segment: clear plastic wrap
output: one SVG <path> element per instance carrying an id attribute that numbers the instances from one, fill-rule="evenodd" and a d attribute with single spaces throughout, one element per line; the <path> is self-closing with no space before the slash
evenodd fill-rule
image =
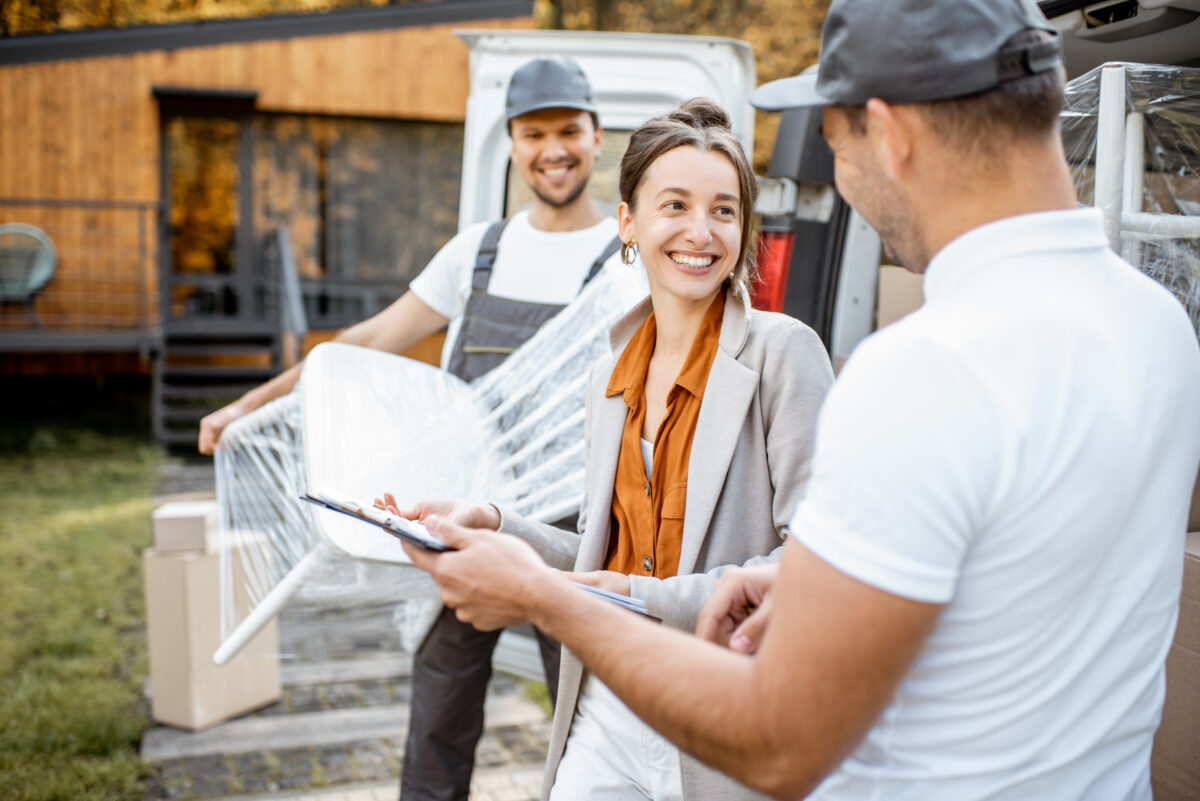
<path id="1" fill-rule="evenodd" d="M 1106 228 L 1113 246 L 1127 261 L 1168 288 L 1186 308 L 1194 326 L 1200 333 L 1200 69 L 1123 63 L 1101 66 L 1067 83 L 1062 126 L 1063 142 L 1081 203 L 1097 206 L 1105 214 Z"/>
<path id="2" fill-rule="evenodd" d="M 511 504 L 524 515 L 551 522 L 575 513 L 583 487 L 586 384 L 592 364 L 608 350 L 607 331 L 616 319 L 645 293 L 643 281 L 628 271 L 605 270 L 574 301 L 496 369 L 469 385 L 433 366 L 385 353 L 331 342 L 309 353 L 298 390 L 244 417 L 226 430 L 215 458 L 222 538 L 222 647 L 217 660 L 229 659 L 263 624 L 284 607 L 360 609 L 375 622 L 380 604 L 398 604 L 392 619 L 405 649 L 415 649 L 438 609 L 436 588 L 425 574 L 410 566 L 397 540 L 372 527 L 302 502 L 297 497 L 308 489 L 333 489 L 367 501 L 389 490 L 402 505 L 430 497 L 459 497 Z M 253 609 L 235 605 L 234 597 L 249 596 Z M 244 591 L 235 592 L 234 575 L 244 576 Z"/>

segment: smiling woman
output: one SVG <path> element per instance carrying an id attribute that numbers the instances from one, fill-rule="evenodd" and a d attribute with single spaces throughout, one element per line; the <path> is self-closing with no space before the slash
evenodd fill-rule
<path id="1" fill-rule="evenodd" d="M 635 197 L 636 207 L 624 202 L 620 208 L 620 229 L 624 241 L 638 243 L 658 312 L 665 303 L 693 302 L 708 307 L 725 279 L 731 277 L 740 252 L 741 234 L 737 174 L 732 164 L 722 155 L 690 146 L 680 146 L 659 157 L 648 169 Z"/>
<path id="2" fill-rule="evenodd" d="M 754 176 L 723 110 L 710 101 L 696 99 L 634 131 L 621 167 L 619 216 L 624 258 L 631 263 L 635 245 L 646 268 L 651 295 L 611 328 L 612 355 L 594 366 L 588 390 L 587 473 L 580 517 L 581 538 L 502 509 L 455 502 L 425 502 L 407 513 L 420 519 L 434 513 L 460 523 L 495 527 L 528 541 L 551 566 L 574 571 L 575 580 L 641 600 L 649 613 L 671 626 L 690 631 L 720 575 L 731 566 L 777 560 L 784 541 L 784 526 L 807 481 L 816 414 L 833 378 L 828 358 L 815 332 L 793 318 L 751 310 L 746 289 L 752 272 Z M 683 755 L 640 721 L 568 652 L 563 653 L 547 774 L 552 800 L 574 801 L 632 793 L 637 786 L 659 801 L 689 797 L 756 798 L 755 794 Z M 435 577 L 440 583 L 460 565 L 478 578 L 497 570 L 495 563 L 471 566 L 472 548 L 440 557 Z M 454 607 L 455 596 L 443 589 L 445 599 Z"/>

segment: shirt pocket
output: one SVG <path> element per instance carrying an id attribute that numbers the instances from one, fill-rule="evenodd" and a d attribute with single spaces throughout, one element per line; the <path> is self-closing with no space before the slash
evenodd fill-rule
<path id="1" fill-rule="evenodd" d="M 656 546 L 656 564 L 653 573 L 657 578 L 666 578 L 677 574 L 681 551 L 686 502 L 686 493 L 687 481 L 673 484 L 666 492 L 663 503 Z"/>
<path id="2" fill-rule="evenodd" d="M 667 489 L 663 502 L 661 515 L 662 519 L 673 519 L 682 521 L 685 515 L 686 503 L 687 481 L 682 481 L 674 484 Z"/>

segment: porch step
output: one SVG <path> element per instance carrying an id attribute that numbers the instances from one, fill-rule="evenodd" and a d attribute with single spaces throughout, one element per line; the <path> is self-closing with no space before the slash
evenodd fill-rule
<path id="1" fill-rule="evenodd" d="M 279 373 L 281 369 L 271 366 L 217 365 L 193 366 L 173 366 L 168 364 L 163 367 L 163 380 L 165 384 L 196 382 L 200 380 L 208 381 L 214 386 L 232 382 L 243 382 L 250 379 L 268 380 Z"/>
<path id="2" fill-rule="evenodd" d="M 172 401 L 201 400 L 213 397 L 213 389 L 207 385 L 194 386 L 164 385 L 161 389 L 164 400 Z M 240 396 L 258 386 L 262 382 L 253 383 L 231 384 L 222 385 L 218 394 Z"/>
<path id="3" fill-rule="evenodd" d="M 205 407 L 198 406 L 194 406 L 179 408 L 169 406 L 165 406 L 161 412 L 164 423 L 181 422 L 188 422 L 197 424 L 208 412 Z"/>
<path id="4" fill-rule="evenodd" d="M 260 253 L 258 265 L 243 264 L 238 270 L 253 270 L 253 275 L 179 275 L 168 271 L 163 277 L 163 296 L 170 299 L 176 289 L 193 294 L 198 302 L 166 316 L 163 323 L 163 346 L 156 359 L 154 381 L 154 426 L 157 439 L 165 445 L 194 444 L 200 419 L 283 371 L 285 344 L 304 335 L 307 330 L 300 287 L 287 229 L 281 226 L 271 229 L 256 246 Z M 219 297 L 234 288 L 243 304 L 226 304 Z M 200 301 L 211 294 L 212 308 Z"/>
<path id="5" fill-rule="evenodd" d="M 160 445 L 167 446 L 186 446 L 194 451 L 197 445 L 199 432 L 198 426 L 193 426 L 187 429 L 159 429 L 157 437 Z"/>
<path id="6" fill-rule="evenodd" d="M 164 338 L 163 350 L 156 366 L 156 389 L 155 428 L 158 441 L 166 447 L 194 448 L 198 433 L 198 423 L 204 416 L 229 403 L 283 371 L 279 338 L 251 331 L 241 335 L 229 331 L 168 333 Z"/>
<path id="7" fill-rule="evenodd" d="M 272 349 L 274 343 L 226 343 L 210 341 L 204 342 L 189 341 L 170 344 L 170 351 L 172 356 L 200 356 L 205 357 L 220 356 L 224 357 L 247 356 L 262 356 L 273 357 Z"/>

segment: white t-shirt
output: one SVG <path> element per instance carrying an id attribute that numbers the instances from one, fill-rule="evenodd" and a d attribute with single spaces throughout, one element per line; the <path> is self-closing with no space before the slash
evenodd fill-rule
<path id="1" fill-rule="evenodd" d="M 973 799 L 1149 799 L 1149 755 L 1164 696 L 1164 663 L 1176 621 L 1189 497 L 1200 457 L 1200 347 L 1185 312 L 1166 290 L 1117 258 L 1107 247 L 1099 212 L 1090 209 L 1019 216 L 974 229 L 942 249 L 925 273 L 925 307 L 864 341 L 848 361 L 821 411 L 808 493 L 790 525 L 796 537 L 816 555 L 858 580 L 898 595 L 947 606 L 886 710 L 854 753 L 810 798 L 969 801 Z"/>
<path id="2" fill-rule="evenodd" d="M 528 210 L 513 215 L 500 237 L 488 291 L 491 295 L 536 303 L 567 304 L 576 297 L 592 264 L 617 233 L 617 222 L 609 217 L 588 228 L 566 232 L 550 232 L 537 229 L 530 224 Z M 471 280 L 480 244 L 491 222 L 483 222 L 465 229 L 443 246 L 426 267 L 409 285 L 414 294 L 435 311 L 451 320 L 442 354 L 442 366 L 448 364 L 471 290 Z M 619 250 L 605 265 L 619 263 Z"/>

